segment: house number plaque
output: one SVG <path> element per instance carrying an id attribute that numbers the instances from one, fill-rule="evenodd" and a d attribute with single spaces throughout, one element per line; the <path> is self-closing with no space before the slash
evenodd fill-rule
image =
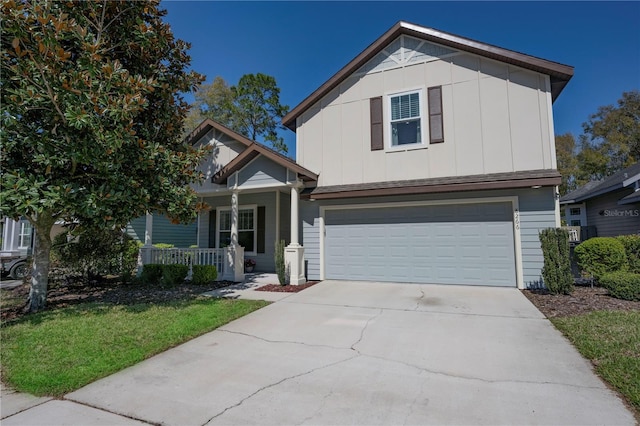
<path id="1" fill-rule="evenodd" d="M 515 229 L 518 230 L 520 229 L 519 212 L 519 211 L 520 210 L 516 209 L 514 211 L 514 221 Z"/>

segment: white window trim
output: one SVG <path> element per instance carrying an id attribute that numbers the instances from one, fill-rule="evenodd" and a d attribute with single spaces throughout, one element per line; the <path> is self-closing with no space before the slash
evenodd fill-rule
<path id="1" fill-rule="evenodd" d="M 245 251 L 245 255 L 257 255 L 257 238 L 258 234 L 257 227 L 257 204 L 253 204 L 249 205 L 239 205 L 237 210 L 253 210 L 253 217 L 254 247 L 254 251 Z M 226 211 L 231 211 L 231 206 L 227 207 L 216 207 L 216 227 L 215 231 L 216 245 L 217 248 L 220 248 L 220 226 L 221 212 Z"/>
<path id="2" fill-rule="evenodd" d="M 385 152 L 400 152 L 418 149 L 423 149 L 428 147 L 429 143 L 427 138 L 428 134 L 428 120 L 425 119 L 425 86 L 422 86 L 399 92 L 393 92 L 385 93 L 385 99 L 383 113 L 383 124 L 387 142 L 385 144 Z M 393 141 L 391 121 L 391 98 L 399 96 L 412 94 L 417 92 L 419 96 L 420 124 L 420 130 L 421 142 L 419 143 L 409 144 L 394 146 Z"/>
<path id="3" fill-rule="evenodd" d="M 30 248 L 31 244 L 31 236 L 33 232 L 33 228 L 29 222 L 25 221 L 21 221 L 19 230 L 18 239 L 18 249 L 26 249 Z M 30 226 L 30 232 L 27 234 L 24 233 L 24 230 L 27 225 Z"/>

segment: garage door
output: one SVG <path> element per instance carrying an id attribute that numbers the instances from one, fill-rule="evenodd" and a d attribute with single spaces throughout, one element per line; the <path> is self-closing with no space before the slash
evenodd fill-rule
<path id="1" fill-rule="evenodd" d="M 516 286 L 512 211 L 510 203 L 487 203 L 481 204 L 439 205 L 384 208 L 362 208 L 347 210 L 326 210 L 325 215 L 325 276 L 330 279 L 475 285 Z"/>

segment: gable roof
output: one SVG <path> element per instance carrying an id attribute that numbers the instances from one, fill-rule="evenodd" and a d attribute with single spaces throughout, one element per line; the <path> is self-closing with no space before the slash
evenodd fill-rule
<path id="1" fill-rule="evenodd" d="M 193 131 L 186 137 L 185 142 L 192 145 L 196 143 L 212 129 L 217 130 L 233 139 L 247 146 L 246 148 L 212 177 L 213 183 L 224 183 L 229 175 L 241 169 L 259 155 L 263 155 L 278 164 L 298 174 L 305 181 L 317 181 L 318 175 L 301 166 L 291 159 L 268 147 L 255 141 L 251 140 L 244 136 L 209 118 L 207 118 Z"/>
<path id="2" fill-rule="evenodd" d="M 240 170 L 259 155 L 263 155 L 278 164 L 298 174 L 302 180 L 308 182 L 317 181 L 318 175 L 301 166 L 289 158 L 255 141 L 226 165 L 211 178 L 213 182 L 219 184 L 226 182 L 226 179 L 235 172 Z"/>
<path id="3" fill-rule="evenodd" d="M 392 27 L 299 104 L 294 108 L 283 118 L 282 123 L 291 130 L 295 130 L 295 120 L 303 113 L 381 51 L 390 43 L 401 35 L 407 35 L 453 48 L 510 64 L 551 76 L 551 94 L 554 102 L 573 75 L 573 67 L 517 52 L 438 30 L 402 21 L 400 21 Z"/>
<path id="4" fill-rule="evenodd" d="M 221 124 L 209 118 L 205 118 L 183 141 L 187 144 L 193 145 L 196 143 L 212 129 L 217 130 L 233 139 L 238 141 L 248 146 L 255 142 Z"/>
<path id="5" fill-rule="evenodd" d="M 640 179 L 640 162 L 617 172 L 601 181 L 592 181 L 560 198 L 560 204 L 578 203 L 615 190 L 625 187 Z M 629 199 L 636 199 L 637 196 L 632 197 L 628 196 Z"/>

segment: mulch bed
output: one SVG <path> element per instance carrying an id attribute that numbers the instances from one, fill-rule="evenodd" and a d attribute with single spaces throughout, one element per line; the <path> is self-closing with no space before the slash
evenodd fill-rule
<path id="1" fill-rule="evenodd" d="M 54 282 L 48 290 L 46 310 L 52 310 L 62 308 L 81 303 L 88 303 L 92 302 L 119 305 L 130 305 L 140 303 L 162 303 L 179 300 L 186 300 L 198 298 L 202 293 L 235 284 L 230 281 L 218 281 L 205 285 L 197 285 L 189 283 L 173 286 L 169 286 L 134 284 L 123 284 L 115 280 L 107 280 L 86 284 L 80 280 L 73 282 Z M 2 290 L 2 297 L 26 301 L 29 293 L 29 284 L 24 284 L 14 288 Z M 24 305 L 20 305 L 0 310 L 0 318 L 3 322 L 15 319 L 25 314 L 23 311 Z"/>
<path id="2" fill-rule="evenodd" d="M 173 286 L 134 284 L 123 284 L 114 278 L 88 283 L 77 277 L 75 278 L 67 276 L 61 279 L 56 274 L 50 283 L 48 291 L 46 310 L 54 310 L 82 303 L 102 303 L 116 305 L 130 305 L 140 303 L 162 303 L 180 300 L 195 299 L 203 293 L 228 286 L 235 283 L 230 281 L 218 281 L 205 285 L 197 285 L 189 283 Z M 0 310 L 0 320 L 4 322 L 13 320 L 25 315 L 24 308 L 29 292 L 29 284 L 24 284 L 11 289 L 2 289 L 2 298 L 15 300 L 11 307 L 7 307 Z M 272 284 L 260 287 L 257 291 L 286 292 L 299 292 L 319 282 L 315 281 L 300 285 L 289 285 L 283 286 Z"/>
<path id="3" fill-rule="evenodd" d="M 299 292 L 316 284 L 320 281 L 312 281 L 305 284 L 297 285 L 284 285 L 284 286 L 277 284 L 270 284 L 254 289 L 257 291 L 280 292 L 295 293 Z"/>
<path id="4" fill-rule="evenodd" d="M 580 286 L 576 286 L 571 295 L 552 295 L 546 290 L 523 290 L 523 293 L 547 318 L 572 316 L 583 314 L 599 310 L 623 310 L 625 311 L 640 310 L 640 301 L 627 301 L 615 298 L 609 295 L 606 289 L 600 287 Z"/>

